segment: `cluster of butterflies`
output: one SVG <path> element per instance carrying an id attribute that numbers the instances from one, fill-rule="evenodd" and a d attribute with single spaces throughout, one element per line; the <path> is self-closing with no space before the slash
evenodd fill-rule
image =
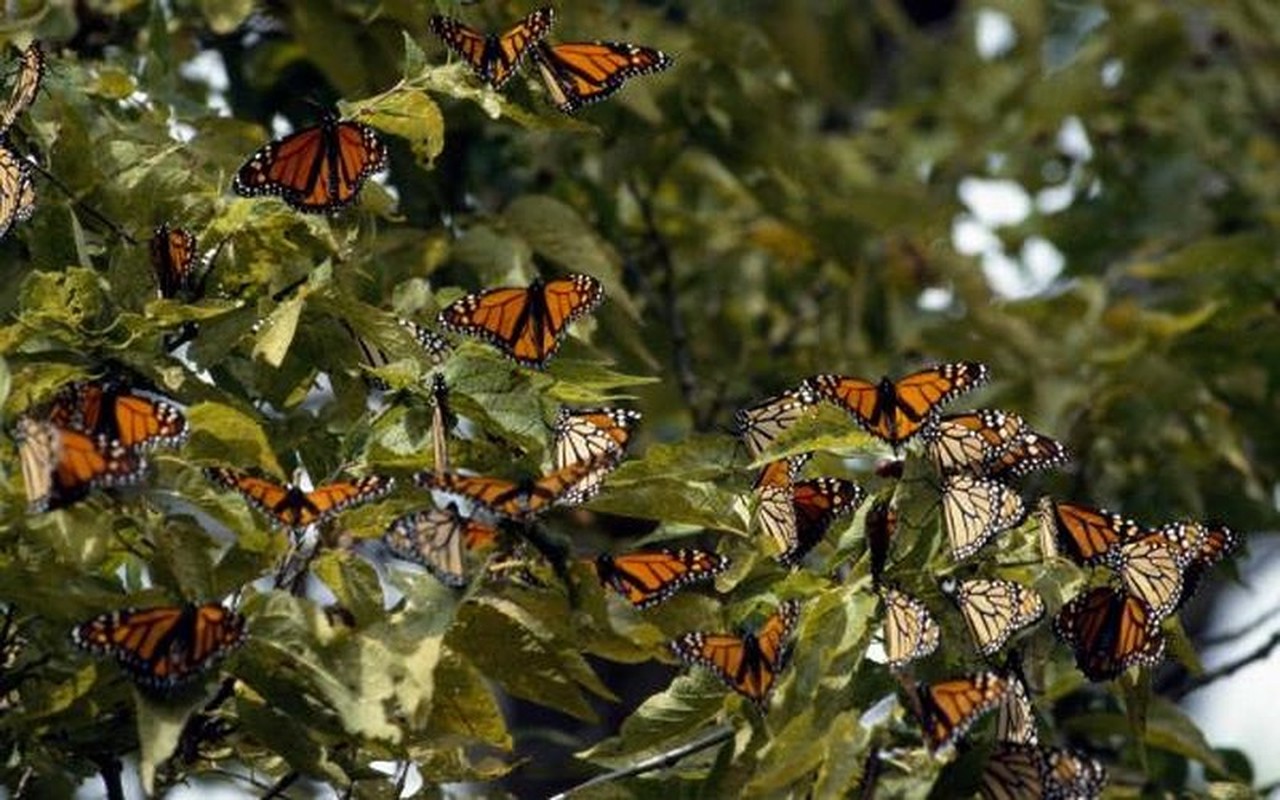
<path id="1" fill-rule="evenodd" d="M 20 55 L 17 76 L 7 101 L 0 109 L 0 240 L 18 222 L 28 220 L 36 209 L 36 196 L 31 163 L 14 151 L 9 141 L 10 129 L 35 101 L 46 67 L 45 55 L 38 42 L 33 41 Z"/>
<path id="2" fill-rule="evenodd" d="M 479 78 L 495 89 L 501 89 L 514 75 L 527 54 L 538 68 L 550 101 L 562 112 L 571 113 L 585 105 L 600 101 L 616 93 L 630 78 L 667 69 L 673 63 L 670 56 L 654 48 L 624 42 L 594 41 L 551 43 L 544 41 L 556 21 L 553 8 L 543 7 L 532 12 L 515 25 L 499 34 L 486 34 L 447 16 L 435 15 L 428 20 L 431 30 L 469 65 Z"/>

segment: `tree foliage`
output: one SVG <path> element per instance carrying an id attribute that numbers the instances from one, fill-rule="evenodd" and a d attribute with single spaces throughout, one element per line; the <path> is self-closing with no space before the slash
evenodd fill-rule
<path id="1" fill-rule="evenodd" d="M 555 37 L 644 41 L 675 55 L 676 65 L 571 118 L 548 107 L 530 70 L 498 95 L 443 53 L 419 4 L 394 2 L 188 3 L 24 3 L 3 36 L 46 41 L 52 65 L 38 102 L 7 138 L 41 166 L 38 212 L 0 242 L 9 291 L 0 300 L 0 387 L 6 427 L 70 380 L 125 368 L 185 405 L 193 434 L 181 450 L 156 453 L 144 487 L 29 516 L 12 440 L 0 448 L 0 591 L 11 659 L 0 676 L 0 773 L 8 790 L 55 797 L 135 754 L 147 788 L 231 774 L 262 787 L 300 775 L 364 797 L 393 795 L 383 762 L 413 763 L 426 784 L 500 780 L 534 793 L 672 749 L 729 720 L 733 739 L 663 769 L 591 790 L 601 796 L 843 796 L 856 790 L 871 752 L 892 748 L 877 777 L 883 796 L 942 797 L 977 779 L 981 747 L 947 765 L 927 755 L 903 706 L 867 713 L 897 686 L 883 665 L 865 656 L 881 618 L 868 576 L 863 505 L 794 572 L 777 565 L 752 529 L 749 494 L 755 463 L 727 431 L 734 410 L 814 373 L 899 374 L 922 362 L 972 360 L 989 364 L 994 382 L 962 405 L 1010 408 L 1070 446 L 1073 464 L 1035 484 L 1055 496 L 1109 506 L 1152 524 L 1176 517 L 1219 518 L 1246 532 L 1271 526 L 1280 440 L 1271 435 L 1280 373 L 1276 209 L 1279 12 L 1264 0 L 1225 5 L 1159 0 L 1063 3 L 750 2 L 578 3 L 559 9 Z M 556 408 L 622 402 L 645 412 L 640 440 L 595 501 L 549 516 L 543 544 L 578 556 L 697 537 L 733 559 L 714 587 L 639 613 L 605 594 L 584 563 L 569 561 L 569 584 L 524 550 L 531 579 L 478 578 L 460 594 L 421 572 L 387 568 L 372 545 L 396 516 L 429 504 L 407 477 L 432 465 L 430 365 L 395 316 L 428 322 L 462 292 L 573 271 L 599 278 L 608 297 L 544 373 L 515 367 L 482 344 L 463 341 L 442 368 L 463 433 L 449 443 L 453 465 L 512 478 L 542 473 Z M 1183 791 L 1197 762 L 1209 781 L 1246 792 L 1251 768 L 1239 753 L 1217 750 L 1147 676 L 1089 685 L 1044 624 L 1024 640 L 1048 739 L 1090 748 L 1109 766 L 1113 796 Z M 74 651 L 66 632 L 89 616 L 124 606 L 232 596 L 249 619 L 249 638 L 206 689 L 160 700 L 136 691 L 112 664 Z M 231 195 L 233 171 L 269 138 L 273 117 L 308 125 L 330 103 L 377 129 L 392 151 L 389 176 L 366 185 L 358 207 L 335 216 L 301 216 L 276 199 Z M 282 479 L 303 465 L 315 480 L 376 471 L 402 479 L 390 499 L 349 511 L 323 530 L 304 593 L 272 586 L 292 541 L 200 473 L 210 465 L 253 466 Z M 639 702 L 631 688 L 653 678 L 651 660 L 674 665 L 665 643 L 686 630 L 727 630 L 793 596 L 806 600 L 793 656 L 766 715 L 695 669 Z M 936 489 L 914 449 L 899 484 L 871 471 L 890 450 L 836 418 L 808 427 L 767 456 L 823 448 L 820 465 L 900 504 L 895 570 L 920 587 L 952 564 L 941 548 Z M 974 214 L 964 199 L 978 179 L 1018 185 L 1029 212 L 992 231 L 990 247 L 1025 272 L 1036 248 L 1060 252 L 1062 273 L 1026 297 L 1004 297 L 952 233 Z M 204 298 L 188 304 L 155 299 L 145 239 L 164 220 L 193 230 L 214 255 Z M 996 547 L 1005 574 L 1034 585 L 1056 609 L 1084 578 L 1079 568 L 1043 559 L 1030 521 Z M 579 758 L 547 768 L 520 760 L 536 729 L 511 716 L 511 697 L 546 707 Z M 980 667 L 957 618 L 945 618 L 942 651 L 921 677 L 951 676 Z M 369 373 L 344 323 L 388 352 L 386 405 L 370 402 Z M 529 10 L 503 3 L 439 9 L 495 30 Z M 1173 622 L 1173 683 L 1198 670 L 1193 641 Z M 1002 19 L 1012 30 L 1003 50 L 983 52 L 975 31 Z M 222 62 L 230 84 L 217 88 L 185 64 Z M 199 326 L 183 360 L 165 342 L 187 322 Z"/>

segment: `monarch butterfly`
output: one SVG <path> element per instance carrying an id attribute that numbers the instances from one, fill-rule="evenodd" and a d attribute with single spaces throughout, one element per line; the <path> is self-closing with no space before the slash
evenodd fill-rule
<path id="1" fill-rule="evenodd" d="M 990 656 L 999 651 L 1014 633 L 1040 620 L 1046 614 L 1043 599 L 1031 588 L 1015 582 L 1001 579 L 976 579 L 961 581 L 948 578 L 941 582 L 942 591 L 953 600 L 961 611 L 979 653 L 984 656 Z"/>
<path id="2" fill-rule="evenodd" d="M 0 135 L 4 134 L 35 101 L 46 70 L 46 57 L 39 43 L 33 40 L 21 54 L 17 80 L 12 88 L 8 102 L 0 111 Z"/>
<path id="3" fill-rule="evenodd" d="M 1008 691 L 997 707 L 996 738 L 997 742 L 1013 742 L 1021 744 L 1038 744 L 1038 733 L 1034 709 L 1021 666 L 1020 657 L 1011 655 L 1002 674 L 1008 682 Z"/>
<path id="4" fill-rule="evenodd" d="M 781 552 L 787 552 L 791 543 L 796 542 L 797 514 L 793 501 L 793 483 L 800 470 L 811 456 L 805 453 L 770 462 L 761 469 L 754 485 L 757 502 L 757 516 L 761 529 L 777 546 Z"/>
<path id="5" fill-rule="evenodd" d="M 856 423 L 870 433 L 896 448 L 905 443 L 935 421 L 941 407 L 955 397 L 986 382 L 989 376 L 986 366 L 975 362 L 955 362 L 942 364 L 907 375 L 895 382 L 886 376 L 877 384 L 859 378 L 832 374 L 820 374 L 811 379 L 819 395 L 842 408 L 853 417 Z"/>
<path id="6" fill-rule="evenodd" d="M 834 520 L 851 512 L 861 503 L 865 492 L 857 484 L 838 478 L 821 477 L 790 484 L 788 488 L 766 487 L 761 490 L 759 508 L 762 527 L 779 550 L 778 558 L 781 563 L 788 566 L 794 565 L 823 538 Z"/>
<path id="7" fill-rule="evenodd" d="M 1051 468 L 1066 463 L 1070 457 L 1064 445 L 1049 437 L 1028 429 L 1019 434 L 1008 448 L 984 467 L 986 474 L 992 477 L 1007 478 L 1018 478 L 1032 471 Z"/>
<path id="8" fill-rule="evenodd" d="M 1142 538 L 1143 529 L 1133 521 L 1105 510 L 1073 503 L 1059 503 L 1045 497 L 1040 500 L 1039 513 L 1041 525 L 1054 533 L 1058 544 L 1074 562 L 1083 566 L 1095 566 L 1114 558 L 1113 548 L 1122 543 Z"/>
<path id="9" fill-rule="evenodd" d="M 1007 694 L 1009 683 L 1005 677 L 993 672 L 986 672 L 927 685 L 917 685 L 917 697 L 920 705 L 924 738 L 933 752 L 945 749 L 966 733 L 976 720 L 999 704 Z"/>
<path id="10" fill-rule="evenodd" d="M 29 219 L 35 211 L 36 198 L 30 165 L 10 149 L 0 140 L 0 239 L 2 239 L 17 222 Z"/>
<path id="11" fill-rule="evenodd" d="M 131 449 L 148 449 L 160 446 L 181 446 L 189 432 L 186 419 L 178 408 L 166 400 L 152 398 L 135 392 L 119 381 L 111 379 L 71 382 L 60 389 L 52 402 L 49 418 L 54 424 L 75 429 L 94 435 L 101 435 Z"/>
<path id="12" fill-rule="evenodd" d="M 66 507 L 86 497 L 91 489 L 100 486 L 118 486 L 136 482 L 146 471 L 145 458 L 102 435 L 90 435 L 45 421 L 24 417 L 19 419 L 14 435 L 19 447 L 19 458 L 30 511 L 36 513 Z"/>
<path id="13" fill-rule="evenodd" d="M 1026 515 L 1025 505 L 1016 491 L 1001 481 L 960 473 L 946 477 L 942 490 L 942 514 L 953 557 L 957 561 L 965 560 L 977 552 L 996 534 L 1020 524 Z"/>
<path id="14" fill-rule="evenodd" d="M 460 587 L 466 585 L 465 553 L 490 548 L 496 542 L 497 530 L 492 526 L 460 516 L 455 506 L 444 509 L 434 508 L 404 515 L 394 520 L 383 533 L 383 541 L 395 556 L 418 564 L 426 568 L 439 580 L 449 586 Z"/>
<path id="15" fill-rule="evenodd" d="M 1134 665 L 1153 667 L 1159 664 L 1163 657 L 1165 641 L 1156 616 L 1148 604 L 1133 594 L 1102 585 L 1075 597 L 1058 612 L 1053 627 L 1056 635 L 1073 649 L 1077 666 L 1091 680 L 1097 682 L 1113 679 Z"/>
<path id="16" fill-rule="evenodd" d="M 687 663 L 704 666 L 716 674 L 726 685 L 763 708 L 780 673 L 786 666 L 790 649 L 788 641 L 799 620 L 801 604 L 796 600 L 783 601 L 778 608 L 757 630 L 736 635 L 702 632 L 688 632 L 670 643 L 672 653 Z"/>
<path id="17" fill-rule="evenodd" d="M 894 587 L 886 587 L 880 593 L 885 606 L 884 636 L 887 662 L 891 669 L 897 670 L 934 652 L 940 643 L 941 630 L 938 624 L 922 602 Z"/>
<path id="18" fill-rule="evenodd" d="M 606 408 L 572 409 L 561 407 L 558 412 L 553 429 L 553 465 L 556 469 L 604 457 L 620 457 L 630 438 L 633 426 L 643 417 L 639 412 L 626 409 Z"/>
<path id="19" fill-rule="evenodd" d="M 594 41 L 553 44 L 538 42 L 533 49 L 533 59 L 539 70 L 552 104 L 565 113 L 572 113 L 583 106 L 600 101 L 616 93 L 630 78 L 667 69 L 674 62 L 670 56 L 654 48 L 624 42 Z"/>
<path id="20" fill-rule="evenodd" d="M 498 35 L 482 33 L 454 19 L 435 14 L 427 21 L 431 30 L 441 38 L 448 47 L 464 59 L 480 78 L 498 90 L 511 78 L 530 47 L 544 38 L 554 24 L 554 9 L 544 6 L 530 13 L 516 25 Z"/>
<path id="21" fill-rule="evenodd" d="M 341 481 L 324 484 L 309 492 L 291 484 L 281 484 L 234 469 L 223 467 L 212 467 L 205 470 L 205 474 L 216 483 L 239 492 L 254 506 L 269 517 L 274 526 L 296 530 L 325 521 L 349 507 L 381 498 L 390 492 L 394 484 L 393 477 L 369 476 L 350 481 Z"/>
<path id="22" fill-rule="evenodd" d="M 1096 800 L 1105 786 L 1107 777 L 1105 769 L 1098 761 L 1067 749 L 1006 742 L 998 744 L 992 751 L 981 778 L 980 793 L 983 800 L 1026 800 L 1030 798 L 1044 798 L 1048 800 Z"/>
<path id="23" fill-rule="evenodd" d="M 619 593 L 637 608 L 647 608 L 663 601 L 685 586 L 710 579 L 727 569 L 729 562 L 727 558 L 712 551 L 700 549 L 682 548 L 683 549 L 636 552 L 618 555 L 600 554 L 592 562 L 601 583 Z"/>
<path id="24" fill-rule="evenodd" d="M 185 229 L 163 223 L 155 229 L 150 245 L 150 258 L 157 283 L 158 295 L 163 298 L 191 299 L 198 295 L 196 284 L 197 273 L 200 269 L 196 236 Z"/>
<path id="25" fill-rule="evenodd" d="M 1183 571 L 1185 564 L 1174 546 L 1157 533 L 1132 542 L 1124 544 L 1114 550 L 1108 561 L 1117 571 L 1127 591 L 1147 604 L 1156 618 L 1162 618 L 1172 613 L 1179 603 L 1184 591 L 1184 580 Z"/>
<path id="26" fill-rule="evenodd" d="M 1026 428 L 1024 420 L 1016 414 L 998 410 L 985 409 L 940 417 L 935 426 L 926 429 L 922 434 L 926 452 L 941 475 L 964 470 L 984 473 L 988 464 L 1000 457 Z"/>
<path id="27" fill-rule="evenodd" d="M 397 324 L 406 330 L 427 356 L 429 363 L 435 366 L 442 364 L 452 350 L 452 345 L 443 337 L 428 328 L 408 319 L 396 318 Z M 385 350 L 370 339 L 360 334 L 345 320 L 341 320 L 348 333 L 352 338 L 360 351 L 364 365 L 371 369 L 378 369 L 389 365 L 392 361 Z M 368 375 L 364 378 L 369 386 L 385 392 L 391 388 L 389 384 L 374 375 Z"/>
<path id="28" fill-rule="evenodd" d="M 812 415 L 820 398 L 806 382 L 775 396 L 770 397 L 750 407 L 738 410 L 734 418 L 736 434 L 742 438 L 751 456 L 757 459 L 783 431 L 807 415 Z"/>
<path id="29" fill-rule="evenodd" d="M 880 586 L 887 564 L 888 556 L 897 527 L 897 514 L 891 503 L 891 496 L 886 495 L 878 498 L 869 509 L 865 518 L 865 534 L 868 544 L 871 577 L 874 586 Z"/>
<path id="30" fill-rule="evenodd" d="M 326 112 L 321 122 L 270 142 L 257 151 L 236 173 L 233 190 L 242 196 L 277 195 L 292 208 L 302 213 L 333 213 L 354 202 L 367 177 L 386 169 L 388 159 L 387 150 L 372 128 L 359 122 L 341 121 L 332 112 Z"/>
<path id="31" fill-rule="evenodd" d="M 1241 538 L 1236 532 L 1224 525 L 1216 524 L 1207 525 L 1196 522 L 1173 522 L 1156 529 L 1156 534 L 1179 551 L 1179 560 L 1183 567 L 1182 577 L 1183 583 L 1182 591 L 1175 605 L 1180 608 L 1194 595 L 1204 574 L 1220 561 L 1239 547 Z"/>
<path id="32" fill-rule="evenodd" d="M 72 639 L 77 646 L 95 653 L 112 656 L 141 687 L 159 692 L 168 691 L 190 680 L 213 665 L 243 643 L 245 636 L 245 618 L 238 613 L 225 608 L 220 603 L 189 604 L 123 609 L 97 616 L 72 628 Z"/>
<path id="33" fill-rule="evenodd" d="M 440 324 L 447 329 L 488 341 L 517 363 L 537 369 L 545 367 L 559 347 L 569 325 L 580 317 L 594 310 L 603 300 L 603 289 L 596 279 L 584 274 L 572 274 L 567 277 L 544 282 L 536 279 L 529 287 L 503 287 L 466 295 L 443 309 L 439 316 Z"/>
<path id="34" fill-rule="evenodd" d="M 617 463 L 611 459 L 598 459 L 587 462 L 575 463 L 532 480 L 516 482 L 494 477 L 465 475 L 449 472 L 437 473 L 430 471 L 415 473 L 416 485 L 465 497 L 477 503 L 493 514 L 515 520 L 528 520 L 557 503 L 574 504 L 585 502 L 598 490 L 602 472 L 607 474 Z"/>

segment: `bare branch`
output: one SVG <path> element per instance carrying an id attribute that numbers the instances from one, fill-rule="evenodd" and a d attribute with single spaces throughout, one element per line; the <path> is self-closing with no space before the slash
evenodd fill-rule
<path id="1" fill-rule="evenodd" d="M 731 738 L 734 732 L 733 726 L 723 725 L 712 730 L 705 735 L 687 744 L 675 749 L 639 762 L 633 765 L 596 776 L 589 780 L 552 797 L 550 800 L 564 800 L 570 796 L 591 787 L 642 774 L 646 772 L 671 766 L 690 754 L 712 747 Z"/>
<path id="2" fill-rule="evenodd" d="M 1201 648 L 1213 647 L 1232 642 L 1256 632 L 1260 626 L 1280 615 L 1280 604 L 1260 615 L 1246 624 L 1234 629 L 1212 636 L 1203 637 L 1200 641 Z"/>
<path id="3" fill-rule="evenodd" d="M 299 779 L 300 775 L 297 771 L 291 771 L 280 778 L 270 789 L 267 793 L 263 795 L 263 800 L 268 800 L 271 798 L 281 797 L 288 788 Z"/>
<path id="4" fill-rule="evenodd" d="M 1236 673 L 1251 664 L 1267 658 L 1273 650 L 1280 646 L 1280 631 L 1277 631 L 1260 647 L 1245 655 L 1216 669 L 1190 679 L 1181 686 L 1170 689 L 1167 694 L 1171 699 L 1178 700 L 1198 689 Z"/>

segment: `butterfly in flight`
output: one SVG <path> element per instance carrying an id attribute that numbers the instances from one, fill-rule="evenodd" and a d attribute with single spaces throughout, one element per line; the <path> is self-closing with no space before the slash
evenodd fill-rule
<path id="1" fill-rule="evenodd" d="M 282 484 L 227 467 L 212 467 L 205 470 L 207 477 L 216 483 L 238 492 L 260 511 L 269 517 L 274 526 L 296 530 L 325 521 L 349 507 L 378 499 L 389 493 L 394 485 L 394 478 L 373 475 L 349 481 L 338 481 L 324 484 L 309 492 L 291 484 Z"/>
<path id="2" fill-rule="evenodd" d="M 46 56 L 39 42 L 33 40 L 21 54 L 18 75 L 7 102 L 0 110 L 0 136 L 6 134 L 21 114 L 25 113 L 36 100 L 47 66 Z"/>
<path id="3" fill-rule="evenodd" d="M 591 561 L 601 583 L 617 592 L 637 608 L 647 608 L 666 600 L 682 588 L 698 582 L 710 580 L 728 568 L 729 562 L 727 558 L 712 551 L 693 548 L 633 552 L 615 555 L 601 554 Z"/>
<path id="4" fill-rule="evenodd" d="M 383 541 L 396 557 L 419 564 L 427 569 L 440 581 L 452 587 L 465 587 L 467 580 L 465 566 L 466 554 L 492 548 L 497 540 L 497 530 L 492 526 L 464 517 L 452 505 L 445 509 L 435 508 L 404 515 L 394 520 L 384 532 Z"/>
<path id="5" fill-rule="evenodd" d="M 116 441 L 127 448 L 142 450 L 163 446 L 178 447 L 184 442 L 189 432 L 187 421 L 179 409 L 169 401 L 138 393 L 114 378 L 73 382 L 62 387 L 52 401 L 48 417 L 54 424 Z"/>
<path id="6" fill-rule="evenodd" d="M 66 507 L 85 498 L 94 487 L 121 486 L 137 482 L 145 474 L 146 462 L 143 456 L 100 434 L 92 435 L 44 421 L 22 416 L 18 421 L 14 435 L 18 445 L 19 460 L 30 512 L 35 513 Z"/>
<path id="7" fill-rule="evenodd" d="M 853 377 L 831 374 L 821 374 L 809 379 L 818 395 L 848 412 L 860 427 L 895 448 L 899 447 L 934 423 L 942 406 L 957 396 L 985 383 L 989 378 L 986 366 L 975 362 L 955 362 L 942 364 L 912 373 L 895 381 L 887 377 L 876 383 Z"/>
<path id="8" fill-rule="evenodd" d="M 485 34 L 455 19 L 440 15 L 433 15 L 428 22 L 429 27 L 452 50 L 465 60 L 479 78 L 497 89 L 501 89 L 514 74 L 529 49 L 543 39 L 554 24 L 554 10 L 548 6 L 533 11 L 514 26 L 499 34 Z"/>
<path id="9" fill-rule="evenodd" d="M 984 672 L 964 677 L 928 684 L 917 684 L 916 693 L 920 710 L 923 733 L 931 751 L 938 752 L 954 744 L 982 715 L 996 707 L 1005 698 L 1010 682 L 1003 676 L 994 672 Z"/>
<path id="10" fill-rule="evenodd" d="M 733 690 L 756 703 L 760 707 L 764 707 L 780 673 L 785 667 L 789 657 L 789 639 L 800 617 L 800 603 L 796 599 L 783 602 L 778 608 L 758 629 L 737 635 L 696 631 L 684 634 L 671 642 L 670 647 L 676 656 L 687 663 L 707 667 Z"/>
<path id="11" fill-rule="evenodd" d="M 768 398 L 752 406 L 736 411 L 734 419 L 735 431 L 743 440 L 751 457 L 758 458 L 787 429 L 803 418 L 814 414 L 820 398 L 808 383 L 802 383 L 798 386 Z"/>
<path id="12" fill-rule="evenodd" d="M 164 693 L 186 683 L 212 666 L 243 643 L 245 636 L 245 618 L 217 603 L 189 604 L 125 609 L 103 614 L 78 625 L 72 631 L 73 642 L 81 648 L 100 654 L 114 657 L 135 682 L 143 688 L 159 693 Z"/>
<path id="13" fill-rule="evenodd" d="M 537 65 L 552 104 L 565 113 L 571 113 L 586 105 L 600 101 L 614 94 L 631 78 L 667 69 L 674 62 L 670 56 L 654 48 L 624 42 L 606 41 L 553 43 L 539 42 L 533 47 L 533 62 Z"/>
<path id="14" fill-rule="evenodd" d="M 1053 628 L 1056 635 L 1073 650 L 1077 666 L 1089 680 L 1099 682 L 1114 679 L 1132 666 L 1156 667 L 1163 659 L 1165 642 L 1158 618 L 1147 603 L 1133 594 L 1107 586 L 1099 586 L 1077 596 L 1062 607 L 1055 618 Z"/>
<path id="15" fill-rule="evenodd" d="M 884 642 L 887 662 L 891 669 L 897 670 L 934 652 L 940 644 L 941 629 L 925 605 L 917 599 L 894 587 L 884 587 L 880 593 L 885 607 Z"/>
<path id="16" fill-rule="evenodd" d="M 599 489 L 602 479 L 601 472 L 609 473 L 616 465 L 616 459 L 606 458 L 572 464 L 534 479 L 517 482 L 495 477 L 442 472 L 424 471 L 415 474 L 414 481 L 421 487 L 437 490 L 469 499 L 490 513 L 512 520 L 527 521 L 557 504 L 578 504 L 589 500 Z"/>
<path id="17" fill-rule="evenodd" d="M 305 213 L 334 213 L 355 201 L 366 178 L 387 168 L 388 161 L 387 150 L 372 128 L 359 122 L 339 120 L 333 113 L 326 113 L 319 124 L 304 128 L 263 146 L 238 170 L 233 183 L 234 192 L 242 196 L 276 195 L 295 210 Z"/>
<path id="18" fill-rule="evenodd" d="M 0 136 L 0 240 L 4 237 L 16 223 L 30 218 L 34 213 L 36 206 L 36 196 L 30 166 L 26 160 L 21 158 L 5 144 Z"/>
<path id="19" fill-rule="evenodd" d="M 572 274 L 566 277 L 544 282 L 536 279 L 529 287 L 502 287 L 466 295 L 443 309 L 439 315 L 439 323 L 447 329 L 487 341 L 519 364 L 537 369 L 544 368 L 557 351 L 571 323 L 595 309 L 603 300 L 603 289 L 596 279 L 584 274 Z"/>
<path id="20" fill-rule="evenodd" d="M 1045 615 L 1045 606 L 1042 598 L 1034 589 L 1015 582 L 1002 579 L 975 579 L 959 581 L 948 577 L 941 582 L 941 589 L 959 608 L 979 653 L 984 656 L 991 656 L 1000 650 L 1013 634 L 1039 621 Z"/>
<path id="21" fill-rule="evenodd" d="M 1022 522 L 1026 515 L 1025 505 L 1017 491 L 998 480 L 962 473 L 947 476 L 942 485 L 942 515 L 953 558 L 957 561 L 963 561 L 976 553 L 999 532 L 1015 527 Z"/>

